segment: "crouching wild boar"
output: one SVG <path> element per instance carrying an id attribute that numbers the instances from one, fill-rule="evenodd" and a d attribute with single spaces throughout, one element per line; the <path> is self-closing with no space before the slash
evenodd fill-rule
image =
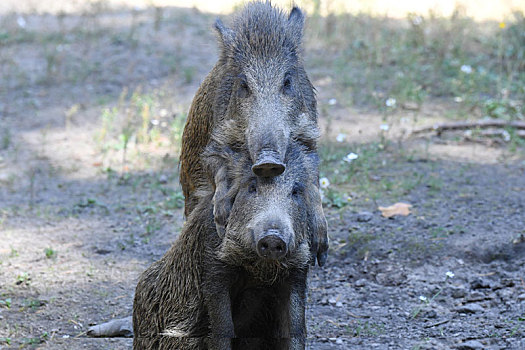
<path id="1" fill-rule="evenodd" d="M 232 180 L 226 176 L 227 171 L 220 163 L 207 163 L 202 154 L 211 141 L 211 137 L 226 121 L 235 124 L 235 134 L 221 134 L 231 144 L 231 152 L 247 153 L 252 163 L 251 168 L 254 174 L 261 177 L 272 177 L 284 173 L 286 166 L 285 157 L 290 140 L 301 143 L 307 152 L 316 152 L 319 133 L 315 94 L 304 68 L 300 54 L 304 19 L 303 13 L 296 7 L 287 15 L 267 2 L 256 1 L 248 4 L 241 13 L 234 18 L 232 27 L 228 28 L 218 19 L 215 25 L 219 37 L 220 55 L 218 62 L 201 85 L 192 103 L 183 135 L 180 162 L 180 179 L 185 198 L 185 213 L 188 217 L 198 203 L 198 189 L 211 183 L 215 192 L 214 201 L 214 217 L 219 236 L 223 236 L 230 216 L 231 200 L 228 196 Z M 327 228 L 320 195 L 317 191 L 308 203 L 308 233 L 312 254 L 321 266 L 325 263 L 328 249 Z M 313 169 L 314 173 L 318 175 L 318 169 Z"/>
<path id="2" fill-rule="evenodd" d="M 317 154 L 296 143 L 289 147 L 283 159 L 287 169 L 277 177 L 257 177 L 251 170 L 252 161 L 248 154 L 235 153 L 227 160 L 229 176 L 233 180 L 230 190 L 235 192 L 228 224 L 223 239 L 217 235 L 213 217 L 212 187 L 199 193 L 197 205 L 190 215 L 179 237 L 165 256 L 145 271 L 140 278 L 136 290 L 133 311 L 134 349 L 304 349 L 306 333 L 305 321 L 306 281 L 311 257 L 307 229 L 307 191 L 316 190 Z"/>

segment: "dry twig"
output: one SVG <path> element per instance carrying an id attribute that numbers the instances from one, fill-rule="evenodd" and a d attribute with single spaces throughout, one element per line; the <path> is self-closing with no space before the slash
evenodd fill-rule
<path id="1" fill-rule="evenodd" d="M 428 127 L 424 127 L 419 129 L 413 130 L 411 134 L 418 134 L 430 132 L 436 132 L 439 136 L 443 131 L 454 130 L 478 129 L 491 128 L 501 128 L 510 127 L 515 128 L 519 130 L 525 130 L 525 122 L 519 121 L 508 121 L 491 119 L 491 120 L 468 121 L 462 122 L 458 122 L 438 124 Z M 521 135 L 521 131 L 519 134 Z"/>

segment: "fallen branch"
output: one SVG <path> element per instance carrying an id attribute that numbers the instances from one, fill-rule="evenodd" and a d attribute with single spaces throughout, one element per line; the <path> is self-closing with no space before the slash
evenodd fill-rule
<path id="1" fill-rule="evenodd" d="M 87 335 L 93 337 L 133 337 L 132 317 L 130 316 L 128 317 L 119 319 L 115 319 L 108 322 L 97 325 L 91 326 L 87 331 Z"/>
<path id="2" fill-rule="evenodd" d="M 443 131 L 452 130 L 460 130 L 480 128 L 499 128 L 510 127 L 515 128 L 521 130 L 525 130 L 525 122 L 517 121 L 507 121 L 491 119 L 492 120 L 485 120 L 473 121 L 436 124 L 432 126 L 413 130 L 411 134 L 419 134 L 429 132 L 436 132 L 439 136 Z"/>
<path id="3" fill-rule="evenodd" d="M 450 322 L 450 319 L 446 319 L 432 324 L 424 325 L 424 328 L 430 328 L 434 327 Z"/>

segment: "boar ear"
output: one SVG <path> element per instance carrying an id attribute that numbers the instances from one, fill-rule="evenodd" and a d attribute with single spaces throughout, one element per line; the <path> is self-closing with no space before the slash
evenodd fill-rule
<path id="1" fill-rule="evenodd" d="M 227 28 L 219 18 L 218 17 L 215 23 L 215 28 L 219 36 L 220 41 L 223 47 L 228 47 L 232 44 L 234 36 L 234 32 L 231 29 Z"/>
<path id="2" fill-rule="evenodd" d="M 288 18 L 288 22 L 293 29 L 296 35 L 300 38 L 302 37 L 303 27 L 304 27 L 305 17 L 301 10 L 297 7 L 293 7 Z"/>

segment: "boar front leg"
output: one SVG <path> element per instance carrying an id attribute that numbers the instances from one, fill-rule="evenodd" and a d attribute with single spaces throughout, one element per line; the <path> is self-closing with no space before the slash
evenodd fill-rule
<path id="1" fill-rule="evenodd" d="M 306 330 L 305 314 L 306 294 L 307 286 L 306 282 L 307 274 L 307 269 L 295 271 L 291 275 L 291 279 L 280 287 L 277 304 L 278 319 L 276 333 L 276 339 L 277 343 L 275 349 L 286 350 L 292 349 L 295 350 L 305 350 Z"/>
<path id="2" fill-rule="evenodd" d="M 203 294 L 208 313 L 210 328 L 210 334 L 208 344 L 209 350 L 231 350 L 231 341 L 235 336 L 234 327 L 231 310 L 231 299 L 230 294 L 231 280 L 230 276 L 225 271 L 225 267 L 218 263 L 210 266 L 205 270 L 205 282 L 203 288 Z"/>

